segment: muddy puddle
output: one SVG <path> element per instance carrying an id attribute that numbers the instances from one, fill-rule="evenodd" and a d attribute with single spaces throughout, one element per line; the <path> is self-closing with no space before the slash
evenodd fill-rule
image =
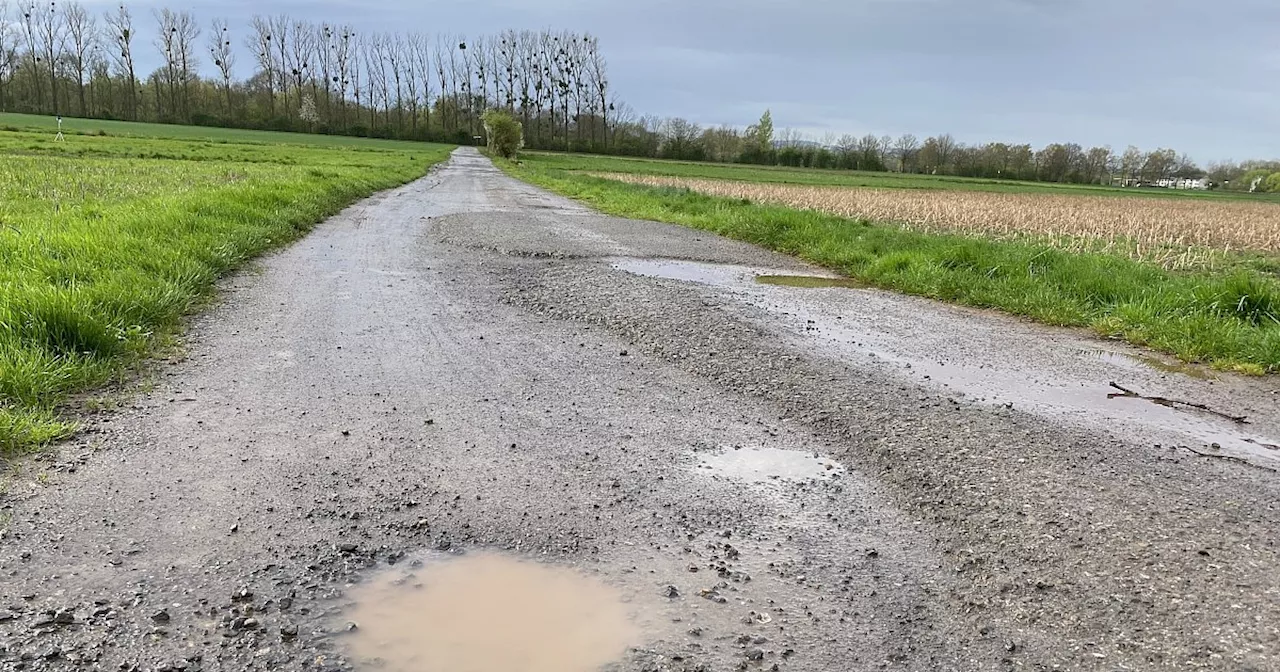
<path id="1" fill-rule="evenodd" d="M 342 637 L 351 658 L 361 669 L 408 672 L 594 672 L 623 658 L 629 648 L 644 643 L 639 609 L 622 592 L 584 573 L 493 553 L 474 553 L 465 555 L 435 557 L 378 575 L 347 591 L 352 604 L 339 626 L 350 630 Z"/>
<path id="2" fill-rule="evenodd" d="M 741 448 L 729 448 L 719 453 L 700 456 L 697 468 L 704 475 L 724 477 L 749 483 L 765 483 L 787 481 L 806 481 L 839 478 L 845 470 L 839 463 L 809 452 L 761 447 Z"/>
<path id="3" fill-rule="evenodd" d="M 1107 342 L 1106 346 L 1084 334 L 1038 326 L 1016 319 L 858 287 L 857 282 L 819 274 L 808 277 L 771 269 L 659 259 L 612 259 L 614 268 L 636 274 L 696 283 L 724 290 L 734 297 L 769 314 L 768 324 L 783 327 L 800 345 L 861 366 L 883 367 L 923 385 L 955 392 L 972 401 L 1031 412 L 1085 429 L 1101 429 L 1140 443 L 1170 447 L 1187 446 L 1205 454 L 1239 458 L 1271 469 L 1280 468 L 1280 399 L 1273 381 L 1241 379 Z M 1113 382 L 1132 392 L 1119 394 Z"/>

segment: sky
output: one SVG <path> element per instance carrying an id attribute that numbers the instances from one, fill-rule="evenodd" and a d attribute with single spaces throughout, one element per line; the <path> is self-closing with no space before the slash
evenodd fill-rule
<path id="1" fill-rule="evenodd" d="M 824 133 L 928 136 L 948 132 L 962 142 L 1076 142 L 1086 146 L 1170 147 L 1202 161 L 1280 157 L 1280 89 L 1280 3 L 1275 0 L 755 0 L 470 0 L 454 2 L 325 0 L 185 0 L 167 6 L 192 10 L 204 27 L 215 17 L 228 19 L 241 36 L 253 14 L 279 14 L 353 26 L 356 30 L 485 35 L 508 29 L 566 29 L 596 35 L 608 60 L 611 85 L 638 114 L 685 117 L 700 124 L 746 126 L 770 108 L 777 129 L 791 128 L 818 140 Z M 149 9 L 165 2 L 129 2 L 144 37 L 154 28 Z M 84 4 L 103 9 L 116 6 L 116 0 L 90 0 Z M 249 56 L 239 58 L 240 76 L 248 75 Z"/>

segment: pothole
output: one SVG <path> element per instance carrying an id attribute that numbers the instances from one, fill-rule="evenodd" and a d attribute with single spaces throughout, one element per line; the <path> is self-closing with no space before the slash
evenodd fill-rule
<path id="1" fill-rule="evenodd" d="M 722 476 L 750 483 L 764 483 L 782 481 L 805 481 L 834 479 L 844 474 L 844 467 L 837 462 L 808 452 L 772 448 L 757 447 L 729 449 L 721 453 L 701 456 L 697 469 L 702 473 Z"/>
<path id="2" fill-rule="evenodd" d="M 667 259 L 622 257 L 608 260 L 614 268 L 637 275 L 724 287 L 737 287 L 748 286 L 760 278 L 797 278 L 802 276 L 787 275 L 785 271 L 741 265 Z M 841 280 L 837 278 L 825 278 L 813 275 L 813 281 L 832 280 Z"/>
<path id="3" fill-rule="evenodd" d="M 475 553 L 417 564 L 415 568 L 385 572 L 347 592 L 353 604 L 343 617 L 356 625 L 344 640 L 352 659 L 363 668 L 403 672 L 595 672 L 607 664 L 621 660 L 629 648 L 644 642 L 633 606 L 628 604 L 621 592 L 603 582 L 579 572 L 492 553 Z"/>

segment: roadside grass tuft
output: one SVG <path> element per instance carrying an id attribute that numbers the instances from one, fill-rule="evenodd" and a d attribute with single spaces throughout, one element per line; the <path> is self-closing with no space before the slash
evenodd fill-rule
<path id="1" fill-rule="evenodd" d="M 775 206 L 750 204 L 670 187 L 650 187 L 607 180 L 542 166 L 535 154 L 519 166 L 500 161 L 499 166 L 512 175 L 583 202 L 611 215 L 679 224 L 705 230 L 799 257 L 874 286 L 971 306 L 997 309 L 1053 325 L 1087 327 L 1099 334 L 1171 353 L 1182 359 L 1253 374 L 1280 372 L 1280 281 L 1254 269 L 1174 271 L 1116 254 L 1067 251 L 1034 241 L 986 239 L 954 234 L 927 232 Z"/>

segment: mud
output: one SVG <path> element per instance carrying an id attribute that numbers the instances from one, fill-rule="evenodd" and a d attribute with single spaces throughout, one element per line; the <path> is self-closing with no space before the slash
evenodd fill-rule
<path id="1" fill-rule="evenodd" d="M 1204 442 L 1193 433 L 1217 422 L 1134 399 L 1096 401 L 1094 389 L 1112 379 L 1144 394 L 1196 401 L 1255 421 L 1240 432 L 1269 444 L 1279 417 L 1275 383 L 1231 377 L 1205 380 L 1082 354 L 1095 349 L 1130 352 L 1079 333 L 867 289 L 770 286 L 756 275 L 827 275 L 796 260 L 690 229 L 607 217 L 503 176 L 472 149 L 428 177 L 351 207 L 294 245 L 224 283 L 220 304 L 191 324 L 183 356 L 159 363 L 119 409 L 89 417 L 77 440 L 18 464 L 0 503 L 0 670 L 347 672 L 378 669 L 368 656 L 414 657 L 410 643 L 356 652 L 365 633 L 389 635 L 373 612 L 438 614 L 432 571 L 462 572 L 468 558 L 494 554 L 565 582 L 566 598 L 590 594 L 600 622 L 615 623 L 619 604 L 638 629 L 638 640 L 608 640 L 609 672 L 693 672 L 752 669 L 786 672 L 1046 670 L 1277 669 L 1280 637 L 1280 488 L 1274 473 L 1169 447 Z M 476 643 L 516 641 L 537 622 L 494 628 Z M 465 612 L 499 592 L 480 586 L 450 611 Z M 532 596 L 505 606 L 545 602 L 522 581 L 500 592 Z M 411 572 L 423 589 L 387 585 Z M 1075 393 L 1089 404 L 1058 403 Z"/>
<path id="2" fill-rule="evenodd" d="M 411 570 L 391 569 L 346 593 L 353 605 L 344 611 L 339 627 L 348 631 L 342 642 L 358 665 L 391 672 L 497 672 L 516 669 L 531 672 L 595 672 L 608 663 L 621 661 L 628 648 L 645 642 L 634 607 L 624 602 L 622 594 L 605 583 L 576 571 L 492 553 L 477 553 L 456 557 L 431 556 Z"/>

